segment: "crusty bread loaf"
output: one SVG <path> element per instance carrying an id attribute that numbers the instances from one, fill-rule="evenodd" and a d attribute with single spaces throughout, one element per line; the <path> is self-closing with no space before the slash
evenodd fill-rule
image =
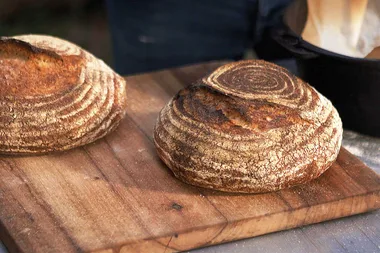
<path id="1" fill-rule="evenodd" d="M 0 37 L 0 134 L 0 153 L 12 154 L 29 153 L 41 153 L 64 150 L 89 143 L 104 136 L 115 128 L 125 113 L 126 107 L 126 101 L 125 80 L 114 72 L 103 62 L 74 44 L 54 37 L 37 35 L 27 35 L 8 38 Z"/>
<path id="2" fill-rule="evenodd" d="M 252 193 L 278 190 L 307 182 L 319 176 L 334 162 L 340 149 L 342 134 L 342 124 L 337 112 L 330 102 L 310 86 L 284 69 L 274 64 L 262 61 L 241 61 L 224 65 L 195 84 L 181 90 L 160 112 L 154 131 L 154 140 L 159 156 L 178 178 L 190 184 L 223 191 Z"/>

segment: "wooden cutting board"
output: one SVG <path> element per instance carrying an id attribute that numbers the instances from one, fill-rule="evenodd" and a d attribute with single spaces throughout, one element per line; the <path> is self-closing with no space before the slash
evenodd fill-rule
<path id="1" fill-rule="evenodd" d="M 251 195 L 222 193 L 189 186 L 177 180 L 159 159 L 152 143 L 152 131 L 158 112 L 178 90 L 216 68 L 220 63 L 206 64 L 127 77 L 129 104 L 127 116 L 115 132 L 95 143 L 63 153 L 29 157 L 0 157 L 0 238 L 11 252 L 79 252 L 168 252 L 190 249 L 268 233 L 364 212 L 380 207 L 380 177 L 342 147 L 337 160 L 327 172 L 309 184 L 273 193 Z"/>

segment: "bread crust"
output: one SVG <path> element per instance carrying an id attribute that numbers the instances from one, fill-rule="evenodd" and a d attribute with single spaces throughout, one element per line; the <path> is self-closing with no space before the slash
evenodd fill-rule
<path id="1" fill-rule="evenodd" d="M 125 80 L 118 75 L 103 62 L 79 47 L 67 41 L 54 37 L 39 35 L 24 35 L 10 38 L 0 37 L 0 154 L 40 154 L 50 152 L 66 150 L 92 142 L 104 136 L 116 128 L 126 111 L 126 93 Z"/>
<path id="2" fill-rule="evenodd" d="M 173 172 L 176 177 L 189 184 L 222 191 L 252 193 L 273 191 L 305 183 L 319 176 L 330 167 L 335 160 L 340 149 L 342 137 L 342 123 L 336 110 L 329 101 L 309 85 L 277 65 L 260 60 L 250 60 L 231 63 L 223 66 L 196 83 L 181 90 L 160 112 L 154 131 L 154 140 L 158 154 L 163 161 Z"/>

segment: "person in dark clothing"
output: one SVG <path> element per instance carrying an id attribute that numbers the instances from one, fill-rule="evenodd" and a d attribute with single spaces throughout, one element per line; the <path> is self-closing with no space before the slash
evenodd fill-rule
<path id="1" fill-rule="evenodd" d="M 285 8 L 292 0 L 181 0 L 131 0 L 127 1 L 107 0 L 107 6 L 113 44 L 115 70 L 121 74 L 125 75 L 188 64 L 215 60 L 230 59 L 237 60 L 242 58 L 246 48 L 253 48 L 260 59 L 273 60 L 288 56 L 270 38 L 270 28 L 276 26 L 281 20 L 281 14 Z"/>

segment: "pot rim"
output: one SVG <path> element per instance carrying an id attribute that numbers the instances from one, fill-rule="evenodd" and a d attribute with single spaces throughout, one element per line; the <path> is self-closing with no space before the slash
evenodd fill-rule
<path id="1" fill-rule="evenodd" d="M 365 63 L 371 63 L 369 64 L 375 63 L 380 64 L 380 59 L 368 58 L 364 58 L 349 56 L 341 54 L 322 48 L 310 43 L 302 38 L 301 34 L 299 34 L 291 28 L 289 24 L 286 20 L 290 13 L 288 12 L 292 9 L 301 7 L 297 4 L 305 5 L 305 0 L 299 0 L 294 2 L 288 6 L 282 16 L 282 22 L 286 29 L 287 33 L 295 37 L 299 40 L 299 45 L 305 49 L 313 52 L 314 53 L 322 54 L 324 56 L 330 56 L 336 58 L 340 60 L 353 61 Z M 305 10 L 302 15 L 307 15 L 308 9 L 306 4 Z M 296 15 L 300 15 L 299 11 Z M 303 27 L 306 24 L 302 24 Z M 306 22 L 306 18 L 304 21 Z M 299 16 L 298 19 L 300 20 Z"/>

